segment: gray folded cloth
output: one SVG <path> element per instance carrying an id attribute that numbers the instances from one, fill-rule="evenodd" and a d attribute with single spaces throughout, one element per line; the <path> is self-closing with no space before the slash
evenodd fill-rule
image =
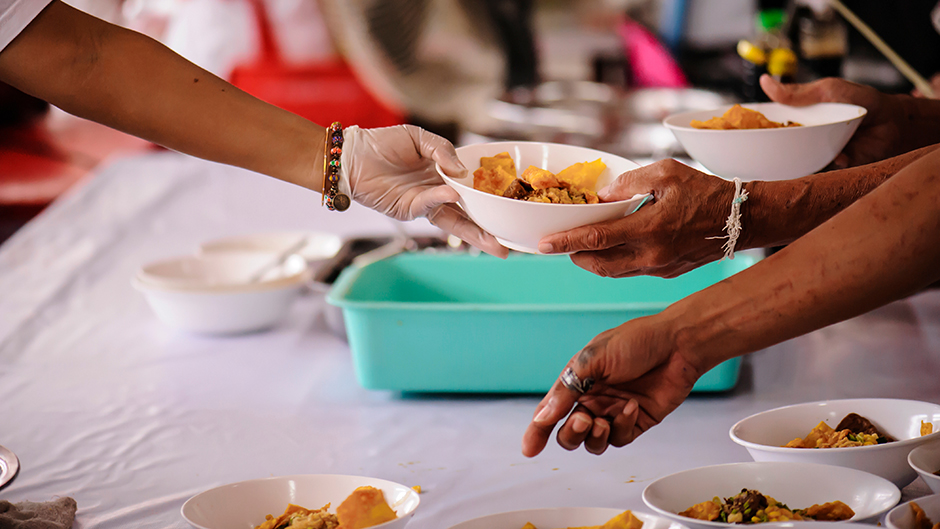
<path id="1" fill-rule="evenodd" d="M 77 509 L 77 505 L 74 499 L 70 497 L 62 497 L 55 500 L 44 502 L 33 502 L 25 501 L 14 504 L 0 499 L 0 529 L 71 529 Z"/>

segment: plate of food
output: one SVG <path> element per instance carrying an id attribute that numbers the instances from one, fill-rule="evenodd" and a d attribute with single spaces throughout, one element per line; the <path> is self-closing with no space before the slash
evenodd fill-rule
<path id="1" fill-rule="evenodd" d="M 438 169 L 445 182 L 460 194 L 459 204 L 478 225 L 493 235 L 506 247 L 526 253 L 538 253 L 538 241 L 545 236 L 585 225 L 618 218 L 633 213 L 651 197 L 647 194 L 638 194 L 627 200 L 606 203 L 599 200 L 597 192 L 625 172 L 640 167 L 635 162 L 612 154 L 577 146 L 532 142 L 496 142 L 464 146 L 457 149 L 458 158 L 470 171 L 462 178 L 451 178 Z"/>
<path id="2" fill-rule="evenodd" d="M 734 442 L 745 447 L 755 461 L 807 462 L 841 466 L 866 471 L 887 479 L 899 487 L 904 487 L 916 478 L 916 472 L 908 462 L 908 455 L 917 447 L 940 440 L 940 405 L 926 402 L 900 399 L 841 399 L 805 403 L 777 408 L 752 415 L 731 426 L 729 434 Z"/>
<path id="3" fill-rule="evenodd" d="M 10 450 L 0 445 L 0 489 L 7 485 L 15 478 L 18 473 L 19 467 L 19 462 L 17 456 Z"/>
<path id="4" fill-rule="evenodd" d="M 547 508 L 512 511 L 484 516 L 466 521 L 450 527 L 449 529 L 560 529 L 567 528 L 590 529 L 689 529 L 686 525 L 663 517 L 645 513 L 611 508 L 598 508 L 569 507 L 565 508 Z"/>
<path id="5" fill-rule="evenodd" d="M 196 529 L 282 529 L 333 528 L 340 526 L 357 529 L 372 527 L 387 529 L 402 529 L 413 515 L 419 504 L 418 492 L 406 486 L 385 480 L 357 476 L 335 475 L 296 475 L 250 480 L 221 486 L 199 493 L 185 502 L 181 510 L 182 517 Z"/>
<path id="6" fill-rule="evenodd" d="M 750 103 L 721 107 L 714 110 L 686 112 L 669 116 L 663 122 L 673 133 L 691 157 L 720 177 L 748 180 L 780 180 L 798 178 L 817 172 L 832 162 L 850 140 L 867 112 L 864 107 L 841 103 L 823 103 L 802 107 L 795 107 L 774 103 Z"/>
<path id="7" fill-rule="evenodd" d="M 663 516 L 695 528 L 727 527 L 736 523 L 767 523 L 809 521 L 860 521 L 874 519 L 898 503 L 901 490 L 883 478 L 854 469 L 808 463 L 750 462 L 702 467 L 673 474 L 650 483 L 643 492 L 643 501 L 652 509 Z"/>

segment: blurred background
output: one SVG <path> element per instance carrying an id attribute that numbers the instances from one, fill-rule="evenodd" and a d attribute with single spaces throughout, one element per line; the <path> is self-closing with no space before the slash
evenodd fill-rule
<path id="1" fill-rule="evenodd" d="M 670 132 L 659 123 L 666 115 L 683 110 L 708 109 L 730 102 L 763 100 L 756 80 L 764 71 L 785 80 L 803 82 L 826 76 L 839 76 L 893 93 L 910 92 L 910 83 L 823 0 L 78 0 L 67 2 L 103 19 L 150 35 L 196 63 L 258 97 L 324 125 L 333 121 L 370 127 L 412 122 L 441 134 L 458 145 L 500 139 L 524 139 L 585 145 L 642 161 L 685 156 Z M 156 146 L 66 114 L 0 82 L 0 242 L 110 157 L 144 153 Z M 846 0 L 846 4 L 919 73 L 930 80 L 940 69 L 940 15 L 936 0 Z"/>

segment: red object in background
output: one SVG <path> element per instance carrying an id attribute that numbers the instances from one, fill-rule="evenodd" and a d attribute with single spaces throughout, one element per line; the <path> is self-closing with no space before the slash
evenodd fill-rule
<path id="1" fill-rule="evenodd" d="M 638 23 L 631 20 L 626 20 L 618 28 L 631 69 L 631 77 L 635 87 L 660 87 L 681 88 L 690 86 L 688 81 L 678 64 L 669 52 L 650 31 Z"/>
<path id="2" fill-rule="evenodd" d="M 260 38 L 261 52 L 256 60 L 250 63 L 238 66 L 232 72 L 230 82 L 246 92 L 267 102 L 325 126 L 337 120 L 345 126 L 356 124 L 362 127 L 380 127 L 405 123 L 405 115 L 398 110 L 389 108 L 369 93 L 358 80 L 349 66 L 341 61 L 303 65 L 287 64 L 281 59 L 262 0 L 250 0 L 255 13 Z"/>

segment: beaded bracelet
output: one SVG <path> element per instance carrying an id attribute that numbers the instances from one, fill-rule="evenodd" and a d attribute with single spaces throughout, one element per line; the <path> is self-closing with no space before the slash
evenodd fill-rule
<path id="1" fill-rule="evenodd" d="M 324 151 L 324 166 L 323 193 L 321 201 L 329 210 L 344 211 L 350 207 L 350 197 L 339 191 L 338 186 L 340 175 L 343 140 L 343 130 L 340 122 L 334 122 L 326 129 Z"/>

